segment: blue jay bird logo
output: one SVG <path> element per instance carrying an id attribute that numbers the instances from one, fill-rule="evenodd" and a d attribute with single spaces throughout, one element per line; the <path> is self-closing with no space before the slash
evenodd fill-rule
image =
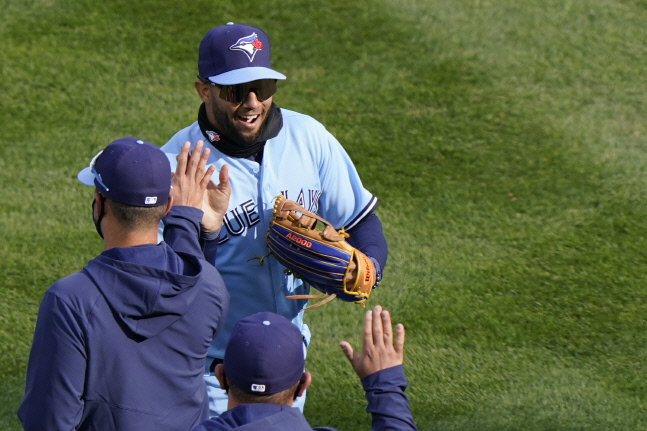
<path id="1" fill-rule="evenodd" d="M 206 132 L 211 143 L 212 142 L 218 141 L 220 140 L 220 136 L 216 132 L 209 130 L 206 131 Z"/>
<path id="2" fill-rule="evenodd" d="M 232 50 L 236 50 L 243 51 L 247 55 L 251 62 L 252 62 L 257 51 L 262 50 L 262 42 L 258 38 L 255 32 L 250 35 L 239 39 L 239 40 L 228 49 Z"/>

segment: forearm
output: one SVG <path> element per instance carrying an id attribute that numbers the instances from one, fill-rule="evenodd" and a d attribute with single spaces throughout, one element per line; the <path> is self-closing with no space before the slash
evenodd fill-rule
<path id="1" fill-rule="evenodd" d="M 362 383 L 368 403 L 367 410 L 372 416 L 372 431 L 384 431 L 389 430 L 398 431 L 417 430 L 411 415 L 408 399 L 404 392 L 407 386 L 407 382 L 404 374 L 403 367 L 400 365 L 379 371 L 363 378 Z"/>
<path id="2" fill-rule="evenodd" d="M 349 233 L 348 243 L 374 260 L 374 264 L 377 263 L 376 268 L 379 264 L 378 272 L 381 274 L 386 264 L 388 252 L 386 240 L 383 234 L 381 222 L 375 213 L 371 212 L 356 224 Z"/>
<path id="3" fill-rule="evenodd" d="M 202 250 L 198 240 L 200 233 L 200 222 L 203 212 L 196 208 L 184 206 L 174 206 L 163 220 L 164 226 L 164 240 L 175 252 L 184 252 L 193 255 L 202 255 Z"/>

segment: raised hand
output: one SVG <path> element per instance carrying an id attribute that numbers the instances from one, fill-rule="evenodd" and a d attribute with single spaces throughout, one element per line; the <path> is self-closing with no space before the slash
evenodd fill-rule
<path id="1" fill-rule="evenodd" d="M 212 181 L 208 184 L 206 193 L 204 194 L 202 207 L 204 214 L 201 224 L 201 229 L 206 232 L 212 232 L 220 229 L 227 210 L 231 191 L 228 174 L 228 165 L 223 165 L 219 173 L 219 184 L 217 185 Z"/>
<path id="2" fill-rule="evenodd" d="M 202 151 L 203 145 L 203 141 L 199 140 L 196 144 L 193 150 L 189 155 L 190 142 L 185 142 L 182 147 L 180 153 L 177 157 L 177 165 L 172 180 L 172 187 L 169 195 L 173 198 L 174 205 L 183 206 L 187 206 L 202 209 L 203 197 L 210 181 L 211 176 L 215 170 L 215 166 L 206 166 L 210 151 L 208 148 Z"/>
<path id="3" fill-rule="evenodd" d="M 403 349 L 405 337 L 405 332 L 403 324 L 396 324 L 395 343 L 393 337 L 392 323 L 389 312 L 378 305 L 372 310 L 366 312 L 363 329 L 362 353 L 358 355 L 348 341 L 342 341 L 339 345 L 360 379 L 381 370 L 403 364 Z"/>

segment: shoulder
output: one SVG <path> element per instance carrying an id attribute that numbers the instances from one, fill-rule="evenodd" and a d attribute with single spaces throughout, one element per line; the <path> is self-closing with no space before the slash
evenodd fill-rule
<path id="1" fill-rule="evenodd" d="M 283 117 L 283 127 L 278 137 L 279 140 L 283 140 L 288 145 L 296 145 L 302 150 L 307 149 L 312 152 L 322 155 L 335 148 L 340 146 L 336 139 L 325 127 L 322 123 L 310 116 L 293 111 L 281 109 Z"/>
<path id="2" fill-rule="evenodd" d="M 79 271 L 60 279 L 50 286 L 50 288 L 46 292 L 63 300 L 79 299 L 80 298 L 93 296 L 93 292 L 99 293 L 94 287 L 95 285 L 84 271 Z"/>
<path id="3" fill-rule="evenodd" d="M 290 129 L 294 129 L 303 130 L 303 128 L 309 129 L 315 131 L 320 131 L 322 132 L 326 130 L 322 123 L 310 116 L 283 108 L 280 109 L 282 114 L 284 127 Z"/>
<path id="4" fill-rule="evenodd" d="M 197 130 L 199 133 L 199 127 L 197 121 L 182 129 L 170 138 L 168 142 L 161 147 L 162 150 L 168 153 L 179 153 L 181 147 L 184 142 L 189 141 L 193 141 Z"/>
<path id="5" fill-rule="evenodd" d="M 84 320 L 91 314 L 95 304 L 100 299 L 101 295 L 95 284 L 83 270 L 82 271 L 69 275 L 55 282 L 46 292 L 41 303 L 41 307 L 54 307 L 60 310 L 62 306 L 80 317 Z"/>

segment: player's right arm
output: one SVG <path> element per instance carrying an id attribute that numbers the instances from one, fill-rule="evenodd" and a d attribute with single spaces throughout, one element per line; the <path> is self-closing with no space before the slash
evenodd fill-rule
<path id="1" fill-rule="evenodd" d="M 395 338 L 393 333 L 390 315 L 388 311 L 377 305 L 374 309 L 366 312 L 363 329 L 362 351 L 359 355 L 347 341 L 341 341 L 340 347 L 350 362 L 352 367 L 361 380 L 368 403 L 367 410 L 372 416 L 372 431 L 393 430 L 408 431 L 417 431 L 411 414 L 408 399 L 404 392 L 407 384 L 403 369 L 405 331 L 402 324 L 396 325 Z"/>
<path id="2" fill-rule="evenodd" d="M 73 430 L 81 420 L 84 405 L 82 399 L 84 388 L 86 363 L 84 323 L 82 318 L 63 300 L 51 292 L 46 292 L 40 306 L 32 345 L 28 363 L 25 394 L 17 413 L 25 431 L 48 430 Z"/>

